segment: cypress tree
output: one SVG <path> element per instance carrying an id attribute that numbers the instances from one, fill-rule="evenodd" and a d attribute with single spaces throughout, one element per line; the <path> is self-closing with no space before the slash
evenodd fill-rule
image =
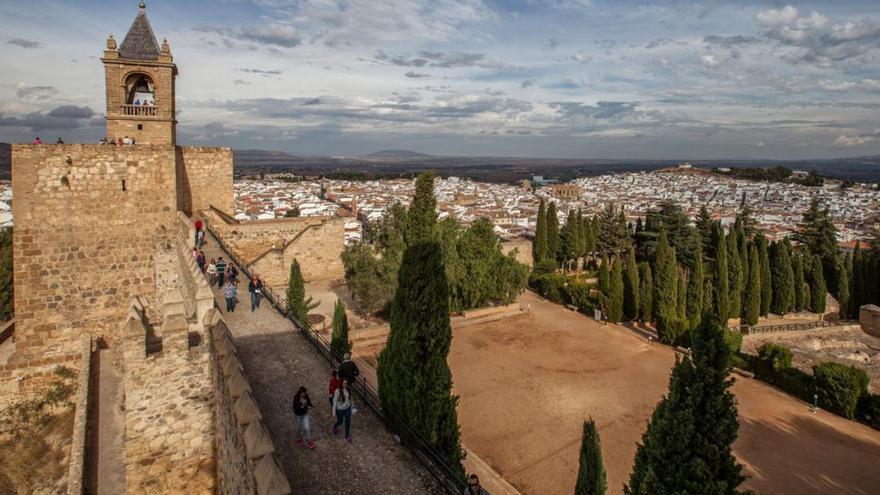
<path id="1" fill-rule="evenodd" d="M 712 236 L 714 224 L 705 205 L 702 205 L 699 212 L 699 215 L 695 223 L 701 239 L 701 247 L 704 256 L 709 257 L 714 256 L 712 245 Z"/>
<path id="2" fill-rule="evenodd" d="M 852 261 L 853 265 L 852 272 L 850 279 L 852 288 L 851 290 L 852 306 L 853 309 L 852 314 L 854 318 L 858 317 L 860 307 L 868 303 L 866 296 L 865 256 L 860 246 L 861 242 L 857 240 L 853 254 Z"/>
<path id="3" fill-rule="evenodd" d="M 545 200 L 542 198 L 540 201 L 536 226 L 536 232 L 533 251 L 536 264 L 546 258 L 547 254 L 547 216 Z"/>
<path id="4" fill-rule="evenodd" d="M 757 325 L 760 314 L 761 294 L 761 289 L 760 285 L 761 281 L 760 264 L 757 249 L 753 244 L 749 256 L 749 276 L 744 294 L 745 298 L 742 317 L 744 324 L 751 325 Z"/>
<path id="5" fill-rule="evenodd" d="M 716 240 L 714 250 L 716 254 L 715 269 L 714 277 L 715 285 L 713 289 L 715 296 L 715 301 L 714 308 L 717 319 L 726 325 L 730 312 L 729 293 L 730 295 L 729 282 L 730 279 L 727 260 L 728 256 L 728 251 L 726 246 L 725 237 L 721 228 L 720 224 L 716 224 L 716 233 L 712 236 Z"/>
<path id="6" fill-rule="evenodd" d="M 749 253 L 747 235 L 744 228 L 743 219 L 738 215 L 737 230 L 738 254 L 739 254 L 741 273 L 741 303 L 740 308 L 742 312 L 742 303 L 744 303 L 745 297 L 745 287 L 748 280 L 750 263 L 749 258 Z M 740 213 L 748 215 L 750 210 L 747 206 Z"/>
<path id="7" fill-rule="evenodd" d="M 464 479 L 464 472 L 461 466 L 462 452 L 456 411 L 457 397 L 451 394 L 452 378 L 447 362 L 452 335 L 449 317 L 449 294 L 441 248 L 436 241 L 428 241 L 409 246 L 404 254 L 403 265 L 408 268 L 399 271 L 398 287 L 391 305 L 389 334 L 386 346 L 378 358 L 379 395 L 383 410 L 394 424 L 405 424 L 431 446 L 445 462 L 456 470 L 460 478 Z"/>
<path id="8" fill-rule="evenodd" d="M 578 475 L 575 490 L 575 495 L 605 495 L 607 487 L 607 482 L 601 450 L 601 442 L 593 419 L 589 417 L 589 420 L 584 422 L 581 448 L 580 450 Z"/>
<path id="9" fill-rule="evenodd" d="M 809 279 L 811 307 L 814 313 L 824 314 L 826 310 L 826 303 L 827 289 L 822 266 L 821 259 L 813 255 L 810 259 L 810 275 Z"/>
<path id="10" fill-rule="evenodd" d="M 668 323 L 677 316 L 677 289 L 678 285 L 675 258 L 675 250 L 668 243 L 665 230 L 661 230 L 655 255 L 655 259 L 653 272 L 654 276 L 654 295 L 653 299 L 654 313 L 654 319 L 657 323 L 658 333 L 662 336 Z"/>
<path id="11" fill-rule="evenodd" d="M 701 251 L 698 251 L 698 256 L 695 259 L 695 263 L 688 282 L 687 293 L 687 317 L 690 328 L 695 328 L 702 319 L 704 311 L 703 307 L 705 290 L 704 289 L 704 283 L 703 262 L 701 254 L 700 256 Z"/>
<path id="12" fill-rule="evenodd" d="M 688 283 L 686 275 L 683 269 L 678 271 L 677 276 L 677 287 L 676 294 L 677 298 L 676 303 L 676 315 L 677 319 L 687 321 L 687 287 Z"/>
<path id="13" fill-rule="evenodd" d="M 782 242 L 778 242 L 771 245 L 770 250 L 771 277 L 772 281 L 773 293 L 771 307 L 772 312 L 779 315 L 784 315 L 791 311 L 794 300 L 794 275 L 791 262 L 786 244 Z"/>
<path id="14" fill-rule="evenodd" d="M 599 268 L 598 277 L 598 282 L 599 290 L 603 297 L 607 297 L 610 292 L 610 272 L 609 261 L 607 257 L 603 257 L 600 262 L 601 264 Z"/>
<path id="15" fill-rule="evenodd" d="M 736 229 L 731 229 L 726 238 L 726 244 L 728 253 L 729 297 L 729 309 L 728 318 L 740 317 L 741 307 L 743 283 L 742 261 L 739 254 L 738 243 L 738 234 Z"/>
<path id="16" fill-rule="evenodd" d="M 635 251 L 633 247 L 630 247 L 627 258 L 624 282 L 624 306 L 623 310 L 625 317 L 629 320 L 634 320 L 638 317 L 639 309 L 639 295 L 640 290 L 639 283 L 639 273 L 635 258 Z"/>
<path id="17" fill-rule="evenodd" d="M 640 317 L 643 322 L 650 322 L 653 318 L 653 293 L 654 289 L 652 271 L 649 263 L 645 262 L 640 265 L 640 292 L 639 296 L 640 310 Z"/>
<path id="18" fill-rule="evenodd" d="M 295 320 L 300 324 L 309 329 L 308 312 L 318 306 L 318 303 L 314 303 L 311 297 L 306 298 L 305 292 L 304 281 L 298 260 L 294 259 L 291 264 L 289 277 L 289 281 L 286 296 L 286 305 L 287 315 Z"/>
<path id="19" fill-rule="evenodd" d="M 851 253 L 848 253 L 845 261 L 841 261 L 839 256 L 836 260 L 837 265 L 836 269 L 838 286 L 837 287 L 837 297 L 839 304 L 839 315 L 841 319 L 847 319 L 849 315 L 850 294 L 849 283 L 848 267 L 851 267 L 852 262 Z"/>
<path id="20" fill-rule="evenodd" d="M 555 260 L 558 258 L 560 249 L 560 228 L 557 213 L 556 202 L 551 202 L 548 208 L 547 217 L 547 259 Z"/>
<path id="21" fill-rule="evenodd" d="M 422 173 L 417 177 L 415 185 L 415 194 L 407 215 L 407 226 L 405 234 L 407 247 L 425 241 L 434 240 L 437 220 L 436 205 L 436 199 L 434 193 L 434 175 L 430 173 Z"/>
<path id="22" fill-rule="evenodd" d="M 766 237 L 760 234 L 756 239 L 758 254 L 760 263 L 761 277 L 761 306 L 760 315 L 766 317 L 769 313 L 770 308 L 772 301 L 772 279 L 769 260 L 768 243 Z"/>
<path id="23" fill-rule="evenodd" d="M 714 302 L 713 284 L 710 275 L 710 279 L 704 282 L 704 291 L 702 309 L 702 315 L 701 320 L 711 316 L 715 314 L 715 310 L 713 306 Z"/>
<path id="24" fill-rule="evenodd" d="M 573 217 L 572 223 L 571 234 L 573 238 L 571 245 L 571 258 L 574 263 L 574 268 L 577 269 L 578 259 L 582 255 L 584 234 L 581 228 L 581 218 L 580 209 L 577 212 L 569 211 L 569 217 Z"/>
<path id="25" fill-rule="evenodd" d="M 729 389 L 732 383 L 728 376 L 730 351 L 724 341 L 723 330 L 717 323 L 705 322 L 695 329 L 692 336 L 692 358 L 686 357 L 675 365 L 670 380 L 668 393 L 658 404 L 638 447 L 629 483 L 623 488 L 626 495 L 681 494 L 739 495 L 738 487 L 745 480 L 742 470 L 732 453 L 732 445 L 738 434 L 737 408 L 734 396 Z"/>
<path id="26" fill-rule="evenodd" d="M 0 320 L 6 320 L 14 316 L 14 294 L 13 271 L 13 227 L 0 228 Z"/>
<path id="27" fill-rule="evenodd" d="M 801 312 L 806 308 L 806 289 L 804 272 L 803 259 L 802 255 L 799 253 L 793 253 L 792 255 L 794 279 L 794 311 Z"/>
<path id="28" fill-rule="evenodd" d="M 611 269 L 609 290 L 608 297 L 608 309 L 607 320 L 613 323 L 617 323 L 621 321 L 623 315 L 624 283 L 622 269 L 623 261 L 619 258 L 615 258 Z"/>
<path id="29" fill-rule="evenodd" d="M 333 321 L 333 326 L 330 349 L 335 358 L 341 361 L 344 354 L 349 353 L 352 348 L 352 344 L 349 339 L 349 327 L 345 307 L 341 300 L 337 299 L 334 306 Z"/>

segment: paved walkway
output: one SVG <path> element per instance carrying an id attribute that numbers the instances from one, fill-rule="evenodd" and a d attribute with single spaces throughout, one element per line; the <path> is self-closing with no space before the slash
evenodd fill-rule
<path id="1" fill-rule="evenodd" d="M 239 283 L 239 304 L 235 312 L 222 313 L 234 338 L 237 351 L 264 417 L 265 425 L 273 439 L 278 458 L 287 474 L 293 493 L 308 494 L 419 494 L 440 493 L 433 480 L 406 449 L 397 444 L 377 417 L 358 400 L 359 411 L 352 419 L 353 444 L 346 444 L 341 437 L 332 438 L 330 432 L 333 420 L 327 394 L 330 371 L 329 365 L 306 338 L 264 299 L 258 311 L 251 312 L 246 280 Z M 299 386 L 307 387 L 315 407 L 312 411 L 312 433 L 318 447 L 312 450 L 294 446 L 291 401 Z M 204 250 L 208 260 L 223 255 L 228 262 L 227 253 L 222 253 L 213 237 L 209 236 L 208 243 Z M 215 285 L 214 289 L 217 306 L 225 311 L 225 298 Z"/>

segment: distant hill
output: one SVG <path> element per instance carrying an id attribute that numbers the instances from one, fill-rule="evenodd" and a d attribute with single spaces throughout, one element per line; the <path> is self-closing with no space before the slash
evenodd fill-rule
<path id="1" fill-rule="evenodd" d="M 0 180 L 9 180 L 11 177 L 11 145 L 7 143 L 0 143 Z"/>
<path id="2" fill-rule="evenodd" d="M 431 155 L 407 150 L 393 149 L 388 150 L 383 150 L 368 155 L 364 158 L 425 158 L 434 157 Z"/>

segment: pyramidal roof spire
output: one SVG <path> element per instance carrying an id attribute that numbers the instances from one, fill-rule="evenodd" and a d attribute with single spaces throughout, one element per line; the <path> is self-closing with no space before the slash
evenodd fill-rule
<path id="1" fill-rule="evenodd" d="M 146 6 L 144 2 L 140 2 L 139 7 L 139 11 L 133 23 L 118 50 L 119 54 L 121 58 L 138 60 L 156 60 L 160 54 L 160 47 L 152 28 L 147 18 L 145 10 Z"/>

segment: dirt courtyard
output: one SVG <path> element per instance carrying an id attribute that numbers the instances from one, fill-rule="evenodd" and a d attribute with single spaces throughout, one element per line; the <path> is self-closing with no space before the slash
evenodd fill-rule
<path id="1" fill-rule="evenodd" d="M 622 493 L 622 486 L 628 479 L 637 443 L 657 402 L 665 392 L 675 353 L 668 347 L 647 342 L 626 328 L 614 325 L 605 326 L 526 292 L 519 302 L 532 308 L 531 314 L 455 330 L 449 360 L 460 401 L 458 410 L 463 442 L 524 494 L 572 494 L 576 476 L 582 421 L 589 415 L 596 420 L 601 440 L 610 493 Z M 875 463 L 880 457 L 880 432 L 822 411 L 812 415 L 806 405 L 759 382 L 738 376 L 734 388 L 739 404 L 741 429 L 734 450 L 751 478 L 745 485 L 760 494 L 815 494 L 840 493 L 869 495 L 880 485 L 880 472 Z"/>

